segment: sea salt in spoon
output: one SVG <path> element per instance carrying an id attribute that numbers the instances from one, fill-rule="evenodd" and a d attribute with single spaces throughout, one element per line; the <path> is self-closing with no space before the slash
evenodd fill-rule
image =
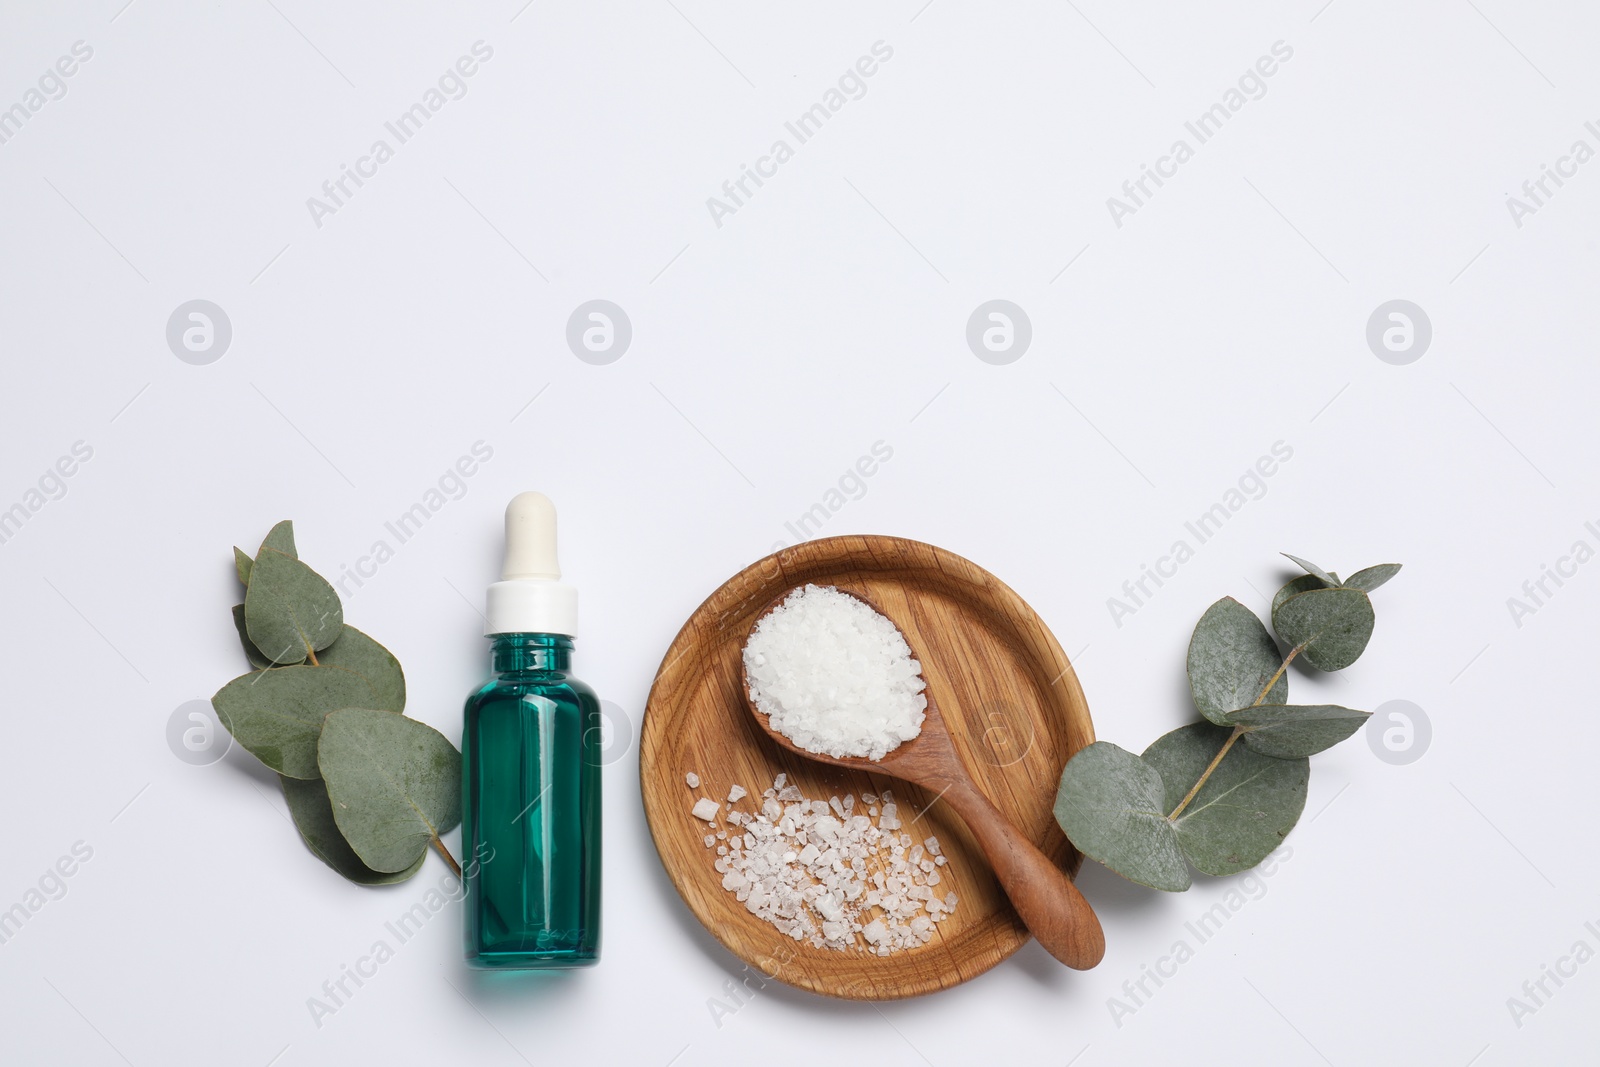
<path id="1" fill-rule="evenodd" d="M 751 642 L 774 611 L 799 605 L 804 597 L 831 594 L 852 597 L 883 620 L 904 645 L 904 652 L 920 663 L 898 627 L 866 599 L 830 589 L 808 586 L 786 592 L 757 614 L 741 658 L 741 684 L 746 703 L 760 728 L 784 749 L 817 762 L 865 772 L 890 775 L 920 787 L 948 802 L 973 834 L 1020 917 L 1041 945 L 1060 962 L 1075 969 L 1089 969 L 1100 963 L 1105 951 L 1104 934 L 1096 914 L 1069 878 L 1029 840 L 979 791 L 958 755 L 943 718 L 929 691 L 922 692 L 926 700 L 919 732 L 889 749 L 880 759 L 808 750 L 775 727 L 761 705 L 782 696 L 816 698 L 822 693 L 756 694 L 751 679 Z M 835 635 L 804 631 L 803 623 L 795 635 L 813 655 Z M 863 636 L 862 657 L 852 657 L 852 669 L 859 669 L 861 660 L 881 651 L 882 633 Z M 771 626 L 756 647 L 763 648 L 761 668 L 782 649 L 773 647 Z"/>

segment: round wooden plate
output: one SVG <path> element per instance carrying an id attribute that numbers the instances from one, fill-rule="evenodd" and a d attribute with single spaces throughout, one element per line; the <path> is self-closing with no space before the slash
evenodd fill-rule
<path id="1" fill-rule="evenodd" d="M 740 693 L 741 646 L 758 612 L 782 591 L 808 582 L 866 596 L 899 626 L 922 658 L 924 674 L 949 727 L 958 752 L 989 799 L 1064 869 L 1075 876 L 1082 859 L 1053 821 L 1052 806 L 1060 770 L 1073 753 L 1094 740 L 1088 707 L 1068 659 L 1044 623 L 1018 595 L 991 574 L 962 557 L 924 543 L 884 536 L 842 536 L 807 542 L 760 560 L 717 589 L 686 622 L 667 652 L 650 694 L 640 742 L 641 785 L 645 811 L 659 855 L 680 895 L 705 927 L 731 952 L 768 976 L 819 994 L 862 1000 L 901 999 L 948 988 L 977 976 L 1014 953 L 1029 937 L 964 826 L 937 798 L 893 778 L 826 767 L 783 751 L 758 731 Z M 752 913 L 720 884 L 715 849 L 705 848 L 706 824 L 689 815 L 695 800 L 705 795 L 723 804 L 732 784 L 753 794 L 738 805 L 749 812 L 780 772 L 812 799 L 893 790 L 906 831 L 917 841 L 936 834 L 948 858 L 939 889 L 958 893 L 956 912 L 935 926 L 934 941 L 884 958 L 797 943 Z M 701 777 L 700 789 L 685 785 L 689 772 Z"/>

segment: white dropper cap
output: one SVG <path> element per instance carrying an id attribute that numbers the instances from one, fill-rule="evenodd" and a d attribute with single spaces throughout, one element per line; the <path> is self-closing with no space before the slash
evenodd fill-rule
<path id="1" fill-rule="evenodd" d="M 540 492 L 524 492 L 513 498 L 506 510 L 505 525 L 506 544 L 501 581 L 488 586 L 486 602 L 485 634 L 522 633 L 547 633 L 574 636 L 577 622 L 577 594 L 575 588 L 561 583 L 556 544 L 556 517 L 553 503 Z"/>

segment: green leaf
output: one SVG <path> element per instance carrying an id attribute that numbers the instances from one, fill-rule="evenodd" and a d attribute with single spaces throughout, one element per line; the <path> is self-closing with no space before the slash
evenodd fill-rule
<path id="1" fill-rule="evenodd" d="M 330 868 L 350 881 L 363 885 L 380 885 L 408 880 L 420 867 L 425 857 L 421 856 L 408 869 L 391 873 L 374 871 L 363 863 L 340 833 L 334 818 L 325 783 L 321 779 L 301 780 L 280 775 L 280 780 L 293 821 L 307 847 Z"/>
<path id="2" fill-rule="evenodd" d="M 1338 578 L 1330 572 L 1324 570 L 1315 564 L 1287 553 L 1281 553 L 1287 558 L 1306 571 L 1321 580 L 1325 585 L 1336 587 L 1340 584 Z"/>
<path id="3" fill-rule="evenodd" d="M 1181 854 L 1199 871 L 1216 876 L 1234 874 L 1255 866 L 1289 834 L 1304 808 L 1309 774 L 1308 759 L 1279 759 L 1263 755 L 1236 743 L 1173 824 Z M 1165 785 L 1164 809 L 1174 811 L 1225 743 L 1231 731 L 1206 722 L 1197 722 L 1169 733 L 1152 744 L 1141 757 L 1157 769 Z"/>
<path id="4" fill-rule="evenodd" d="M 1054 807 L 1055 818 L 1075 847 L 1127 879 L 1165 891 L 1183 891 L 1192 884 L 1171 825 L 1165 816 L 1163 780 L 1153 767 L 1131 753 L 1107 742 L 1095 742 L 1076 753 L 1063 770 Z"/>
<path id="5" fill-rule="evenodd" d="M 377 699 L 371 707 L 399 713 L 404 709 L 406 694 L 404 675 L 396 657 L 374 639 L 346 623 L 341 635 L 317 656 L 320 664 L 342 667 L 362 675 L 371 685 Z"/>
<path id="6" fill-rule="evenodd" d="M 459 823 L 461 815 L 461 755 L 450 741 L 428 725 L 391 712 L 349 706 L 328 714 L 318 747 L 318 759 L 339 830 L 365 865 L 377 871 L 403 871 L 415 863 L 433 840 Z"/>
<path id="7" fill-rule="evenodd" d="M 287 666 L 253 672 L 230 681 L 212 699 L 219 719 L 237 741 L 270 768 L 291 777 L 305 779 L 319 777 L 317 743 L 326 714 L 335 709 L 374 703 L 373 688 L 359 674 L 336 667 L 312 666 Z"/>
<path id="8" fill-rule="evenodd" d="M 245 600 L 247 632 L 257 648 L 277 663 L 299 662 L 312 652 L 325 648 L 339 636 L 343 627 L 342 605 L 333 587 L 307 565 L 274 549 L 264 547 L 255 560 Z"/>
<path id="9" fill-rule="evenodd" d="M 1365 723 L 1371 713 L 1333 705 L 1296 706 L 1278 704 L 1247 708 L 1228 716 L 1227 724 L 1247 727 L 1241 740 L 1253 750 L 1262 754 L 1282 759 L 1305 757 L 1327 749 L 1349 737 Z"/>
<path id="10" fill-rule="evenodd" d="M 1213 722 L 1223 723 L 1227 713 L 1255 704 L 1270 680 L 1274 680 L 1266 698 L 1271 703 L 1283 703 L 1287 698 L 1287 676 L 1278 673 L 1284 661 L 1270 633 L 1255 614 L 1233 598 L 1225 597 L 1212 604 L 1196 624 L 1188 650 L 1187 671 L 1194 703 L 1200 712 Z"/>
<path id="11" fill-rule="evenodd" d="M 299 559 L 295 543 L 292 521 L 288 520 L 283 520 L 273 526 L 260 547 L 264 550 L 270 549 L 288 556 L 293 559 Z"/>
<path id="12" fill-rule="evenodd" d="M 247 634 L 243 604 L 233 606 L 232 612 L 233 618 L 245 654 L 252 668 L 259 670 L 274 666 L 273 662 L 264 655 L 254 644 Z"/>
<path id="13" fill-rule="evenodd" d="M 236 573 L 241 584 L 248 586 L 253 562 L 251 558 L 236 546 L 233 548 Z"/>
<path id="14" fill-rule="evenodd" d="M 1298 577 L 1285 584 L 1274 596 L 1269 613 L 1269 617 L 1275 616 L 1281 604 L 1293 596 L 1303 592 L 1327 587 L 1323 581 L 1314 575 L 1306 574 Z"/>
<path id="15" fill-rule="evenodd" d="M 1381 564 L 1366 568 L 1351 575 L 1344 583 L 1346 587 L 1358 589 L 1369 593 L 1394 577 L 1403 567 L 1399 564 Z"/>
<path id="16" fill-rule="evenodd" d="M 1363 652 L 1372 634 L 1375 620 L 1372 604 L 1364 591 L 1351 588 L 1333 588 L 1308 591 L 1291 597 L 1284 601 L 1273 614 L 1273 624 L 1280 638 L 1293 647 L 1305 646 L 1301 654 L 1314 666 L 1323 671 L 1341 670 L 1353 663 Z"/>

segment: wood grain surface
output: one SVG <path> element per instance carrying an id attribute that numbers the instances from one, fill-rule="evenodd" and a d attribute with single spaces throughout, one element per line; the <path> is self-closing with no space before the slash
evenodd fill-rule
<path id="1" fill-rule="evenodd" d="M 972 562 L 931 545 L 892 537 L 861 535 L 810 541 L 753 563 L 714 592 L 687 621 L 667 651 L 649 698 L 641 736 L 641 789 L 647 818 L 662 863 L 689 908 L 716 938 L 741 960 L 786 983 L 824 995 L 871 1001 L 909 997 L 945 989 L 977 976 L 1013 954 L 1029 937 L 961 819 L 935 795 L 885 775 L 825 766 L 787 752 L 766 736 L 746 709 L 741 687 L 741 645 L 758 613 L 786 589 L 807 583 L 832 585 L 866 599 L 895 621 L 924 661 L 924 671 L 962 763 L 986 798 L 1065 872 L 1075 874 L 1082 860 L 1055 824 L 1051 811 L 1059 771 L 1071 755 L 1094 739 L 1087 703 L 1065 654 L 1041 619 L 1006 585 Z M 752 793 L 739 807 L 749 812 L 779 772 L 812 799 L 893 790 L 906 831 L 917 841 L 937 835 L 948 858 L 939 889 L 958 893 L 959 904 L 928 945 L 882 957 L 797 943 L 752 913 L 720 884 L 715 851 L 704 846 L 706 825 L 689 814 L 695 800 L 704 795 L 721 803 L 734 783 Z M 685 785 L 689 772 L 703 780 L 698 790 Z"/>

